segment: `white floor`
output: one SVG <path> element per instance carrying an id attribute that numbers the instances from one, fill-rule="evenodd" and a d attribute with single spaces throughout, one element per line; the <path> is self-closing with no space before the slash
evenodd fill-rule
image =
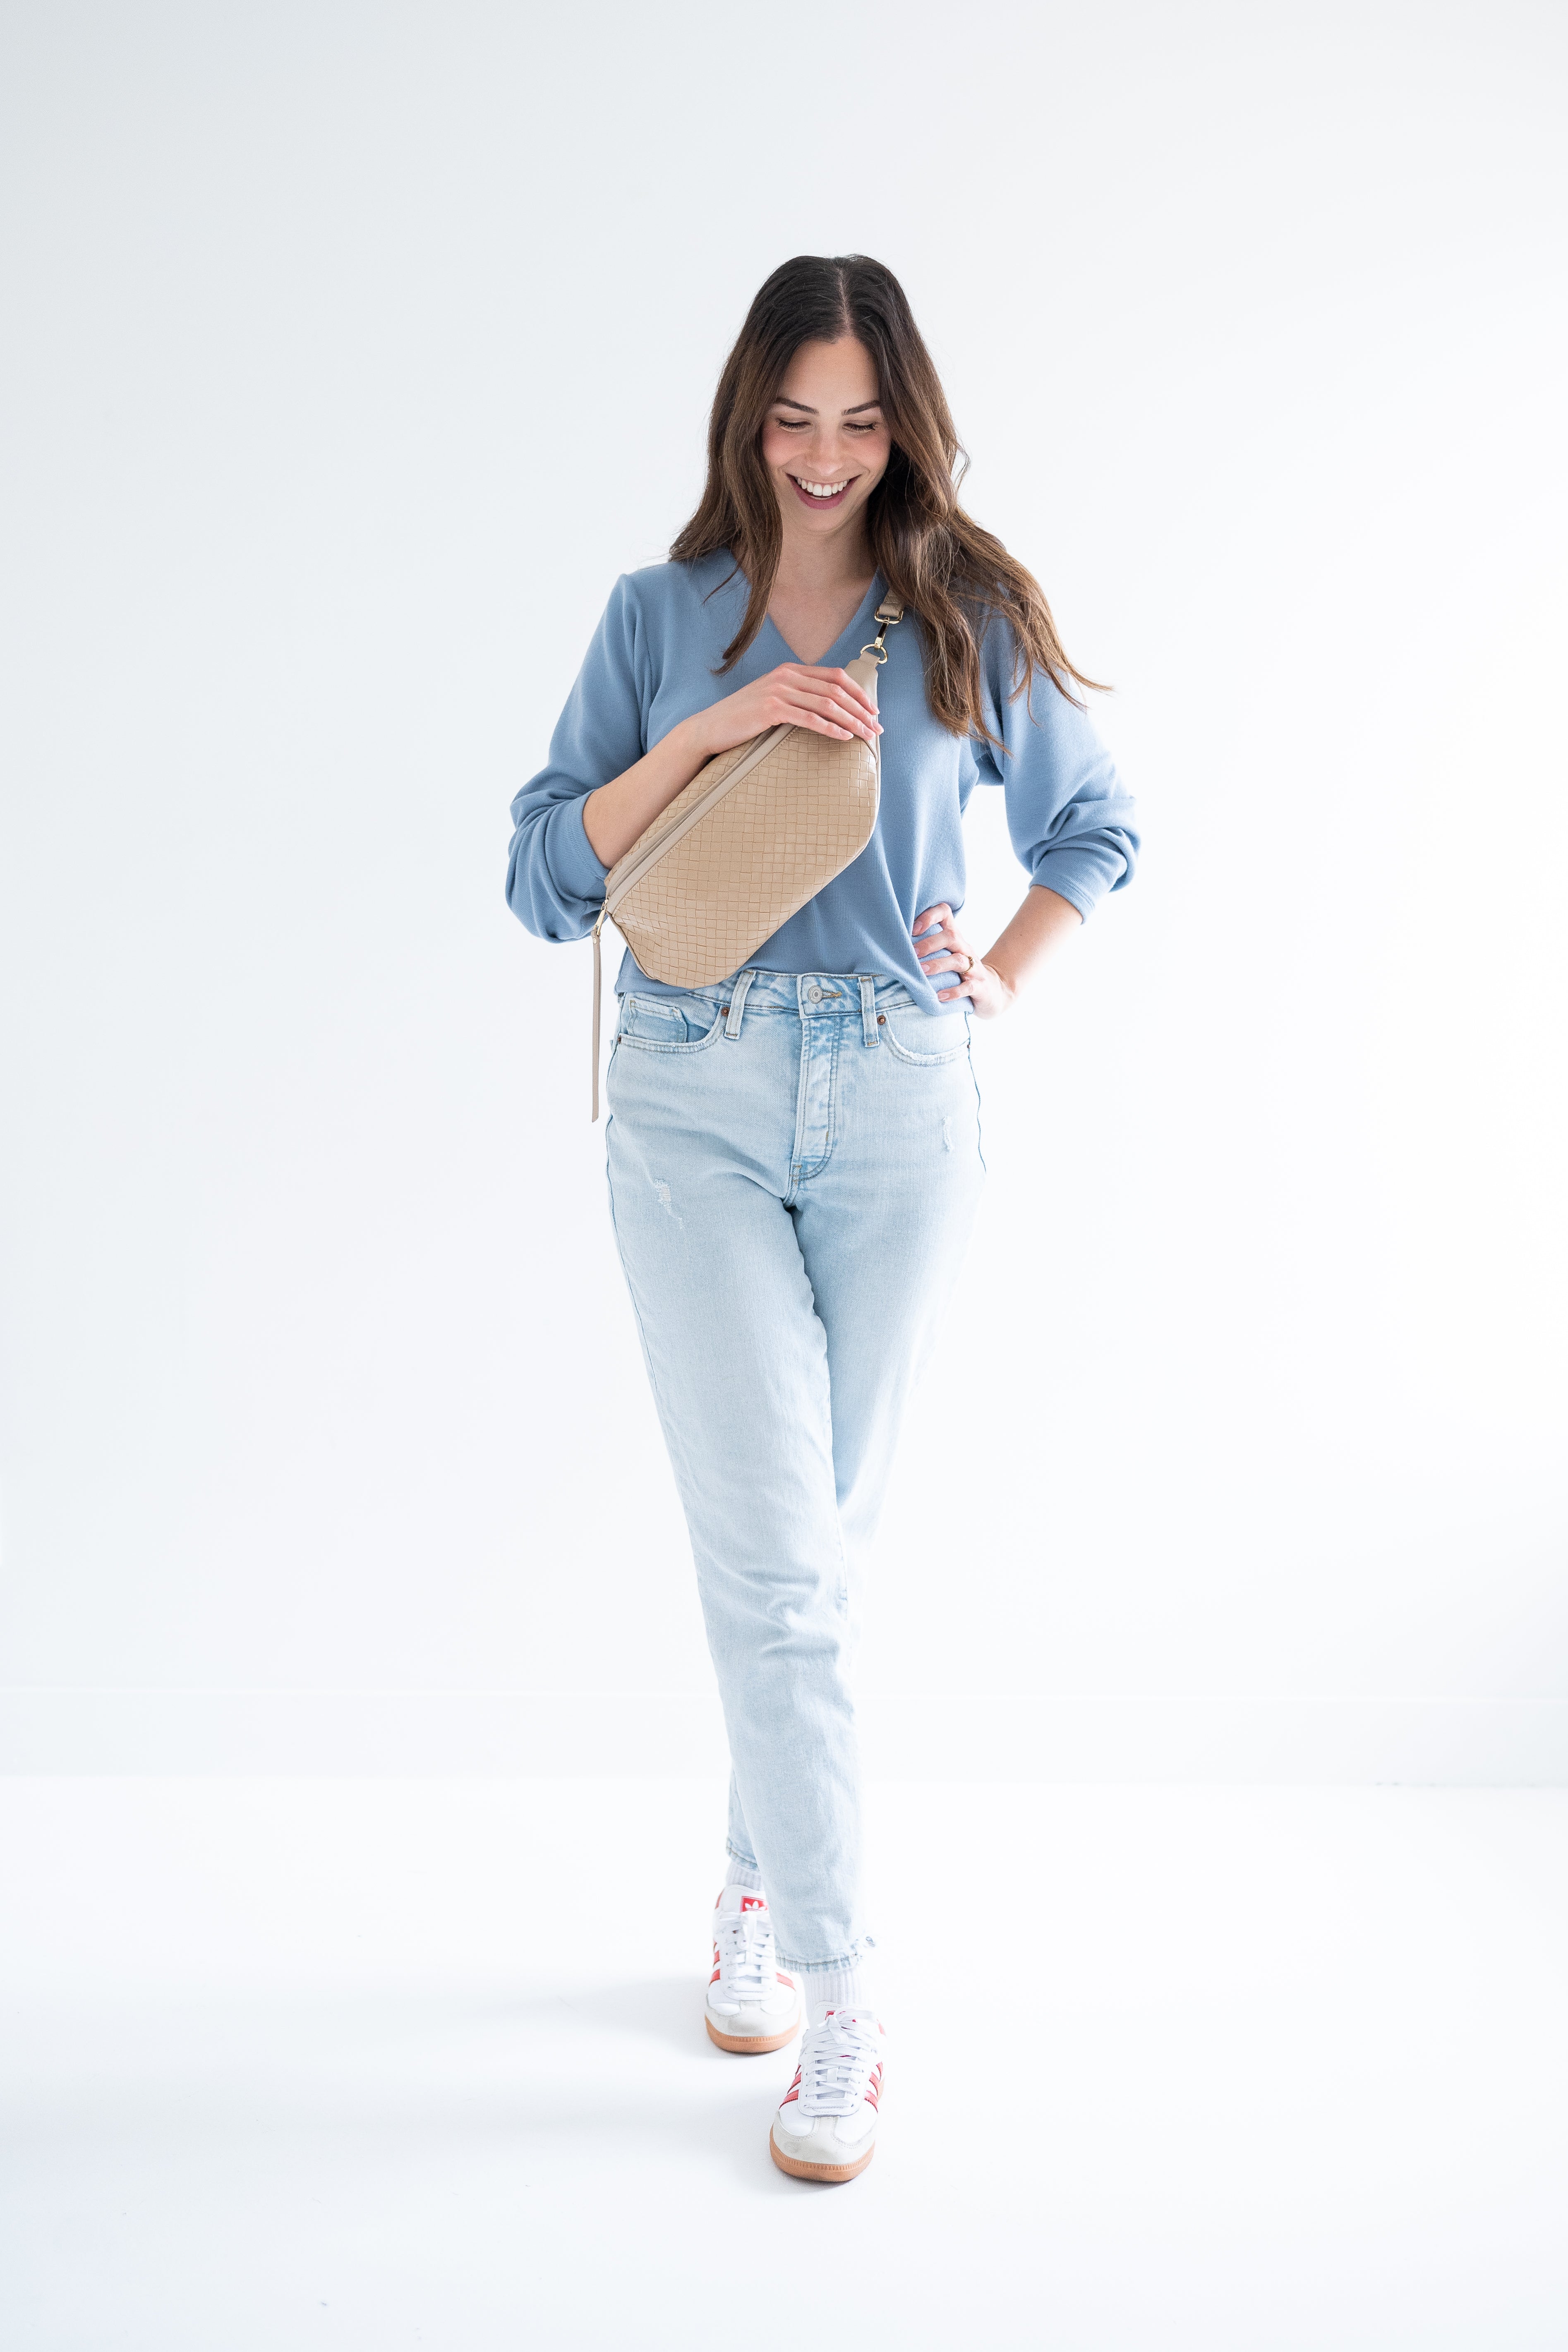
<path id="1" fill-rule="evenodd" d="M 894 2032 L 882 2147 L 860 2182 L 827 2191 L 784 2180 L 766 2158 L 766 2119 L 794 2058 L 726 2059 L 706 2042 L 699 2017 L 720 1793 L 693 1782 L 37 1780 L 0 1782 L 0 1983 L 5 2018 L 0 2336 L 9 2352 L 290 2352 L 298 2346 L 465 2352 L 681 2347 L 1063 2347 L 1063 2352 L 1558 2352 L 1568 2340 L 1568 1791 L 883 1788 L 874 1794 L 886 2005 Z"/>

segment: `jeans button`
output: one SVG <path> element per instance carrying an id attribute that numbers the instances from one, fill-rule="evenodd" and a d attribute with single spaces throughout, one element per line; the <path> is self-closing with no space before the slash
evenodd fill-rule
<path id="1" fill-rule="evenodd" d="M 815 1003 L 821 1003 L 823 996 L 823 992 L 819 986 L 812 985 L 806 991 L 808 1001 Z"/>

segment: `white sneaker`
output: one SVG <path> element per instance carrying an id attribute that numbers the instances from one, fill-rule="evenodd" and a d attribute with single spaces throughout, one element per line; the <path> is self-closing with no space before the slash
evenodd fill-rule
<path id="1" fill-rule="evenodd" d="M 755 1891 L 728 1885 L 718 1897 L 713 1926 L 713 1967 L 706 1998 L 705 2021 L 709 2036 L 721 2050 L 741 2054 L 760 2054 L 776 2051 L 793 2038 L 800 2023 L 800 1998 L 793 1979 L 778 1969 L 774 1938 L 765 1898 Z"/>
<path id="2" fill-rule="evenodd" d="M 839 2183 L 853 2178 L 869 2165 L 874 2150 L 883 2074 L 881 2050 L 885 2031 L 869 2011 L 829 2011 L 821 2024 L 809 2028 L 803 2040 L 800 2066 L 773 2124 L 770 2138 L 772 2158 L 780 2168 L 796 2178 Z"/>

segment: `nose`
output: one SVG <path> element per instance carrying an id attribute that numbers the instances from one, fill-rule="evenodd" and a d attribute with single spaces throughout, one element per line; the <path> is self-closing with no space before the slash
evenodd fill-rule
<path id="1" fill-rule="evenodd" d="M 809 453 L 810 462 L 816 470 L 813 478 L 823 480 L 837 480 L 853 470 L 846 449 L 837 434 L 820 428 L 813 435 Z"/>

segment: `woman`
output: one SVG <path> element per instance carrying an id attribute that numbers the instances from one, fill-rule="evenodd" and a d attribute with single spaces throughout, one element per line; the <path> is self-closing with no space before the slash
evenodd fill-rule
<path id="1" fill-rule="evenodd" d="M 874 260 L 803 257 L 783 265 L 760 290 L 718 385 L 702 500 L 664 563 L 620 580 L 538 774 L 515 800 L 508 898 L 529 929 L 553 941 L 582 938 L 598 916 L 607 871 L 710 759 L 784 720 L 829 738 L 881 740 L 881 806 L 870 844 L 727 981 L 695 992 L 662 985 L 625 957 L 608 1082 L 611 1214 L 687 1518 L 731 1748 L 729 1834 L 705 2022 L 724 2051 L 773 2052 L 806 2025 L 796 2075 L 770 2127 L 773 2160 L 798 2178 L 842 2181 L 871 2160 L 882 2075 L 882 2032 L 868 1978 L 856 1732 L 847 1678 L 860 1568 L 874 1532 L 904 1403 L 964 1247 L 984 1177 L 968 1024 L 1001 1015 L 1041 961 L 1133 867 L 1131 806 L 1074 692 L 1079 685 L 1036 582 L 956 502 L 960 449 L 939 380 L 897 280 Z M 976 782 L 1003 786 L 1013 843 L 1030 879 L 1022 906 L 984 957 L 963 932 L 963 811 Z M 901 601 L 875 703 L 846 676 L 885 597 Z"/>

